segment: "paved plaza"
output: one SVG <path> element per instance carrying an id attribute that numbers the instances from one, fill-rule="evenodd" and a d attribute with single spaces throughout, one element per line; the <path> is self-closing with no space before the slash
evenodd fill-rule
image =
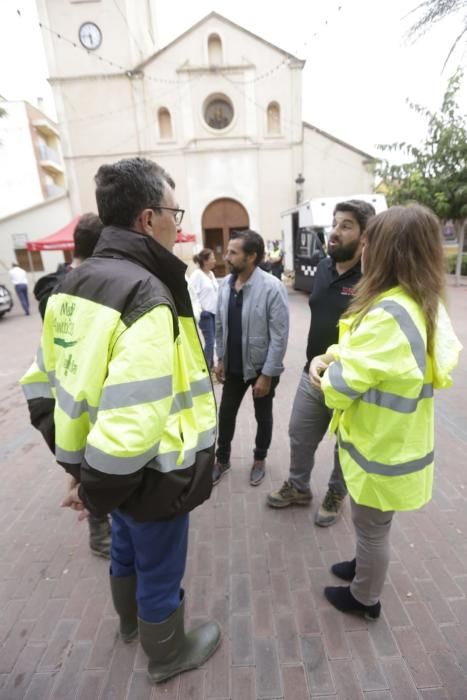
<path id="1" fill-rule="evenodd" d="M 66 479 L 37 432 L 29 426 L 27 408 L 17 381 L 32 360 L 42 324 L 34 303 L 31 317 L 23 316 L 18 305 L 0 321 L 0 617 L 0 700 L 181 700 L 330 699 L 349 700 L 467 700 L 467 350 L 463 352 L 453 388 L 437 395 L 436 482 L 433 501 L 420 512 L 397 514 L 393 523 L 391 563 L 382 599 L 382 618 L 373 623 L 335 611 L 324 599 L 323 586 L 338 583 L 329 571 L 331 563 L 354 556 L 354 536 L 347 503 L 344 516 L 333 528 L 316 529 L 312 518 L 325 491 L 332 460 L 332 440 L 326 439 L 318 452 L 312 480 L 313 506 L 273 510 L 264 505 L 267 492 L 281 485 L 288 472 L 288 421 L 292 400 L 304 361 L 309 315 L 306 294 L 290 292 L 291 330 L 285 371 L 276 394 L 274 435 L 264 482 L 256 489 L 248 483 L 255 429 L 251 398 L 246 396 L 238 422 L 231 471 L 215 489 L 210 500 L 192 514 L 188 567 L 185 579 L 188 624 L 214 617 L 222 624 L 224 634 L 221 647 L 205 666 L 155 688 L 148 685 L 145 674 L 146 660 L 138 643 L 126 645 L 117 639 L 118 625 L 109 594 L 107 561 L 92 556 L 87 545 L 87 523 L 78 523 L 76 513 L 59 508 Z M 460 340 L 467 347 L 467 287 L 449 287 L 450 311 Z"/>

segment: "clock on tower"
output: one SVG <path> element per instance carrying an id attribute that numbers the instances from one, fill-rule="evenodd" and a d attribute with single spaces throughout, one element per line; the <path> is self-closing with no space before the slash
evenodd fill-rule
<path id="1" fill-rule="evenodd" d="M 100 29 L 95 23 L 91 22 L 85 22 L 80 26 L 79 31 L 79 39 L 84 48 L 88 50 L 95 50 L 101 45 L 102 41 L 102 34 Z"/>

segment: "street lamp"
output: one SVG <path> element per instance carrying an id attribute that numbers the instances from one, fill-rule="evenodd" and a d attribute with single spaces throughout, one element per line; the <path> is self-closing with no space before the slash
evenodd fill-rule
<path id="1" fill-rule="evenodd" d="M 302 202 L 303 196 L 303 187 L 305 180 L 305 179 L 302 174 L 300 172 L 295 180 L 296 188 L 296 204 L 300 204 Z"/>

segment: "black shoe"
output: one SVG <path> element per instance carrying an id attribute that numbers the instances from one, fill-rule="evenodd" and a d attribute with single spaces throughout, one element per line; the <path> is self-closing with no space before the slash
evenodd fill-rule
<path id="1" fill-rule="evenodd" d="M 230 462 L 223 464 L 225 463 L 215 462 L 213 469 L 213 486 L 218 484 L 223 475 L 229 471 L 231 467 Z"/>
<path id="2" fill-rule="evenodd" d="M 362 614 L 367 620 L 375 620 L 380 616 L 381 608 L 381 603 L 378 601 L 375 605 L 366 606 L 356 600 L 350 591 L 350 587 L 325 587 L 324 592 L 325 596 L 330 603 L 338 610 L 345 613 L 355 613 Z"/>
<path id="3" fill-rule="evenodd" d="M 356 568 L 356 558 L 350 561 L 339 562 L 331 566 L 331 572 L 336 576 L 343 580 L 348 581 L 352 581 L 355 576 Z"/>

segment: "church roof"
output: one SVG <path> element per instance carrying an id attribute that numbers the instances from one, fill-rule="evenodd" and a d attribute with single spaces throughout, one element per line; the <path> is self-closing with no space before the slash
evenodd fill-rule
<path id="1" fill-rule="evenodd" d="M 316 132 L 326 138 L 334 142 L 363 156 L 368 160 L 372 161 L 376 161 L 378 159 L 376 157 L 368 153 L 363 151 L 344 141 L 313 125 L 308 122 L 303 121 L 303 125 L 304 127 Z"/>
<path id="2" fill-rule="evenodd" d="M 173 40 L 168 44 L 157 51 L 134 68 L 133 73 L 143 69 L 156 58 L 158 57 L 171 47 L 180 41 L 186 36 L 195 30 L 210 19 L 215 18 L 247 34 L 256 40 L 274 49 L 284 55 L 304 64 L 304 60 L 298 58 L 292 54 L 248 30 L 222 15 L 214 11 L 212 11 Z"/>

